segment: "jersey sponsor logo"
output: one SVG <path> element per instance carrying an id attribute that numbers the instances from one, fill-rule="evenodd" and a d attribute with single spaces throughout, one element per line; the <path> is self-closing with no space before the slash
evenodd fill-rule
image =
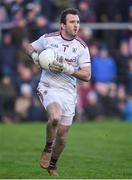
<path id="1" fill-rule="evenodd" d="M 73 58 L 65 58 L 65 61 L 69 62 L 67 63 L 72 63 L 77 61 L 77 58 L 75 57 Z"/>
<path id="2" fill-rule="evenodd" d="M 58 60 L 60 63 L 63 63 L 63 59 L 67 62 L 70 63 L 76 62 L 77 60 L 77 58 L 76 57 L 72 58 L 64 58 L 62 57 L 64 56 L 60 56 Z"/>

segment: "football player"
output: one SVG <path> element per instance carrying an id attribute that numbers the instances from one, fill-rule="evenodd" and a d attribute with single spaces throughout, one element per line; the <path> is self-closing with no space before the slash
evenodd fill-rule
<path id="1" fill-rule="evenodd" d="M 45 49 L 51 47 L 58 55 L 58 60 L 50 65 L 49 70 L 42 69 L 42 72 L 39 84 L 37 89 L 38 91 L 38 95 L 42 104 L 47 111 L 48 116 L 48 120 L 46 132 L 46 143 L 41 156 L 40 162 L 40 166 L 48 171 L 51 176 L 58 176 L 57 167 L 57 162 L 65 146 L 67 135 L 70 127 L 72 123 L 73 118 L 75 114 L 76 96 L 76 83 L 77 79 L 85 81 L 89 81 L 91 76 L 91 67 L 89 51 L 87 45 L 77 36 L 79 29 L 80 25 L 79 12 L 75 9 L 67 9 L 62 12 L 60 20 L 60 31 L 47 34 L 45 34 L 35 41 L 28 45 L 27 49 L 28 53 L 32 58 L 35 64 L 39 65 L 39 53 Z"/>

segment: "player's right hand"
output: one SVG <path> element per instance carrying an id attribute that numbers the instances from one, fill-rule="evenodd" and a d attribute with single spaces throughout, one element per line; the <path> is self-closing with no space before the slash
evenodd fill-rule
<path id="1" fill-rule="evenodd" d="M 33 52 L 31 56 L 33 60 L 33 61 L 36 65 L 40 66 L 39 63 L 39 56 L 38 52 Z"/>
<path id="2" fill-rule="evenodd" d="M 52 64 L 49 64 L 49 70 L 52 72 L 57 73 L 61 73 L 63 70 L 63 65 L 57 61 L 55 59 L 55 62 L 54 60 Z"/>

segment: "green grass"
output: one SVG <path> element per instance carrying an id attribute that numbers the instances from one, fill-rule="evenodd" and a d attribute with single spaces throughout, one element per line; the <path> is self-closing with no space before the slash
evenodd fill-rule
<path id="1" fill-rule="evenodd" d="M 58 169 L 60 176 L 59 178 L 93 178 L 116 178 L 121 179 L 132 178 L 132 125 L 131 123 L 115 121 L 107 121 L 107 122 L 75 124 L 72 126 L 69 133 L 67 145 L 58 163 Z M 48 176 L 47 172 L 39 167 L 39 160 L 41 151 L 43 147 L 45 130 L 45 124 L 41 123 L 34 123 L 32 124 L 10 124 L 8 125 L 0 124 L 0 178 L 26 178 L 37 179 L 41 178 L 45 179 L 52 178 Z"/>

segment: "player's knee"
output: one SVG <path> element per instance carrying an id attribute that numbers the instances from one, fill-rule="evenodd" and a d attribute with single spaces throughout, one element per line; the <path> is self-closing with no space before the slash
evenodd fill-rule
<path id="1" fill-rule="evenodd" d="M 59 122 L 59 119 L 55 118 L 52 120 L 52 125 L 55 126 L 57 126 Z"/>
<path id="2" fill-rule="evenodd" d="M 60 116 L 59 115 L 55 115 L 51 117 L 51 122 L 53 126 L 57 126 L 60 120 Z"/>

